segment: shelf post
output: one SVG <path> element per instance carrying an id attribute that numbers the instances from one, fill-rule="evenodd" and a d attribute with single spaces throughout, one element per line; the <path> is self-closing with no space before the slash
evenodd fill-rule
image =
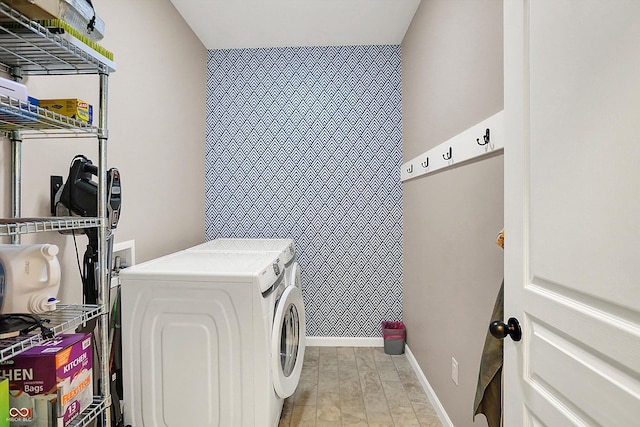
<path id="1" fill-rule="evenodd" d="M 100 72 L 99 77 L 100 81 L 98 134 L 99 152 L 99 163 L 98 167 L 99 173 L 98 211 L 101 219 L 101 224 L 99 230 L 99 261 L 100 265 L 98 283 L 98 302 L 102 307 L 103 314 L 98 319 L 98 325 L 101 349 L 99 354 L 103 355 L 100 359 L 100 392 L 106 403 L 106 409 L 102 417 L 102 427 L 111 427 L 111 398 L 110 389 L 111 381 L 109 365 L 109 356 L 110 352 L 109 343 L 109 324 L 110 300 L 109 296 L 110 286 L 108 278 L 109 274 L 108 247 L 110 240 L 108 225 L 107 192 L 107 109 L 108 75 Z"/>
<path id="2" fill-rule="evenodd" d="M 11 165 L 12 169 L 11 188 L 11 194 L 12 218 L 17 218 L 21 217 L 21 184 L 22 144 L 22 136 L 21 131 L 17 130 L 11 131 Z M 10 72 L 12 77 L 16 82 L 21 82 L 23 75 L 20 67 L 11 67 Z M 12 236 L 11 241 L 14 244 L 19 244 L 21 238 L 19 234 L 17 234 Z"/>
<path id="3" fill-rule="evenodd" d="M 12 170 L 11 183 L 11 218 L 20 218 L 21 214 L 21 167 L 22 145 L 22 136 L 20 131 L 12 131 L 10 136 L 11 142 L 11 166 Z M 12 235 L 12 243 L 16 244 L 20 243 L 20 234 Z"/>

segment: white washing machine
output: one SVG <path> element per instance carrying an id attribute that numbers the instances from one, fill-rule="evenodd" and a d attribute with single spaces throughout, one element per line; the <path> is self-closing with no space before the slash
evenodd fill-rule
<path id="1" fill-rule="evenodd" d="M 239 252 L 183 251 L 121 270 L 124 404 L 125 422 L 135 427 L 232 426 L 277 426 L 284 399 L 293 393 L 298 383 L 304 357 L 305 319 L 300 289 L 294 286 L 284 287 L 284 264 L 276 252 Z"/>
<path id="2" fill-rule="evenodd" d="M 278 239 L 244 238 L 218 238 L 187 249 L 187 251 L 204 251 L 218 253 L 234 253 L 239 252 L 244 253 L 267 252 L 279 254 L 279 259 L 285 264 L 285 287 L 294 286 L 302 290 L 300 268 L 296 260 L 296 255 L 295 244 L 293 240 L 284 238 Z M 290 371 L 292 358 L 290 356 L 293 346 L 284 338 L 280 344 L 280 350 L 278 356 L 274 353 L 272 357 L 272 361 L 280 360 L 282 370 L 286 373 Z M 298 309 L 298 316 L 305 317 L 304 305 L 302 301 Z M 286 338 L 289 334 L 286 331 L 282 331 L 281 336 Z M 298 345 L 305 345 L 302 339 Z M 275 384 L 277 391 L 280 386 L 279 384 Z M 280 325 L 284 328 L 287 325 Z"/>
<path id="3" fill-rule="evenodd" d="M 218 238 L 187 249 L 188 251 L 195 250 L 206 250 L 227 252 L 228 251 L 239 251 L 243 252 L 252 251 L 261 251 L 276 252 L 280 253 L 286 269 L 285 281 L 287 286 L 294 284 L 301 289 L 300 268 L 296 260 L 295 242 L 291 239 L 267 239 L 245 238 Z"/>

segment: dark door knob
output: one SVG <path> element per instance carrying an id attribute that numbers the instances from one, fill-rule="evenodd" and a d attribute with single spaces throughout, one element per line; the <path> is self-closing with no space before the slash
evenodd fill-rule
<path id="1" fill-rule="evenodd" d="M 516 341 L 520 341 L 522 336 L 521 328 L 518 320 L 513 317 L 509 319 L 507 324 L 501 321 L 494 321 L 490 323 L 489 329 L 492 336 L 498 339 L 503 339 L 510 335 L 512 340 Z"/>

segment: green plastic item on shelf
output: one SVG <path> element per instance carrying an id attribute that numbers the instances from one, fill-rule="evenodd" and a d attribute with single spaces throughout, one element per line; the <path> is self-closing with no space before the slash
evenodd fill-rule
<path id="1" fill-rule="evenodd" d="M 61 30 L 71 35 L 102 55 L 110 60 L 114 59 L 113 53 L 85 35 L 83 34 L 73 27 L 60 19 L 50 19 L 52 20 L 35 21 L 53 33 L 57 33 Z"/>
<path id="2" fill-rule="evenodd" d="M 9 380 L 5 378 L 0 383 L 0 427 L 10 427 L 9 412 Z"/>

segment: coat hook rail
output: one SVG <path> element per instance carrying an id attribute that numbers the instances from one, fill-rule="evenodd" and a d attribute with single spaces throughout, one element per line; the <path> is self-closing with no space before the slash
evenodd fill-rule
<path id="1" fill-rule="evenodd" d="M 470 160 L 498 153 L 504 149 L 504 111 L 500 111 L 465 130 L 433 147 L 403 164 L 400 170 L 401 174 L 401 180 L 404 181 L 424 175 L 428 175 L 446 168 L 462 166 Z M 455 150 L 455 159 L 452 157 Z"/>

